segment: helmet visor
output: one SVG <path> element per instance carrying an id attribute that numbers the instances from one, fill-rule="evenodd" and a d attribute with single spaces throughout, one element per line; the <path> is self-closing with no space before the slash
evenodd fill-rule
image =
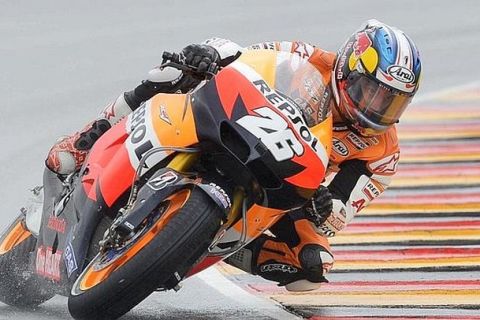
<path id="1" fill-rule="evenodd" d="M 361 116 L 361 120 L 369 127 L 373 128 L 389 126 L 397 122 L 407 106 L 411 102 L 412 97 L 406 94 L 388 87 L 371 79 L 367 76 L 356 71 L 352 71 L 347 78 L 345 89 L 350 99 L 356 107 L 355 113 Z"/>

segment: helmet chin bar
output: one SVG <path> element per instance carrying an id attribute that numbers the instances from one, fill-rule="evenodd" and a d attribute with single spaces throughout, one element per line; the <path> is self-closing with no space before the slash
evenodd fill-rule
<path id="1" fill-rule="evenodd" d="M 346 106 L 343 104 L 348 104 L 348 98 L 344 97 L 340 97 L 340 104 L 335 104 L 336 112 L 341 120 L 350 130 L 359 135 L 365 137 L 369 137 L 382 134 L 387 130 L 388 130 L 389 126 L 385 126 L 381 128 L 375 129 L 377 128 L 372 128 L 368 126 L 362 126 L 358 120 L 362 118 L 361 114 L 354 114 L 356 115 L 350 113 L 349 109 L 356 111 L 356 109 L 352 107 Z"/>

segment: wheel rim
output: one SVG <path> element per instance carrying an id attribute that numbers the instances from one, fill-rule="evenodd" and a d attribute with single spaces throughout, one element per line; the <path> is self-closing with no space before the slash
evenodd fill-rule
<path id="1" fill-rule="evenodd" d="M 129 261 L 141 250 L 153 240 L 156 236 L 166 225 L 175 214 L 183 207 L 190 196 L 191 191 L 187 189 L 178 192 L 165 199 L 169 201 L 168 207 L 158 220 L 141 236 L 127 249 L 118 257 L 106 265 L 98 263 L 102 258 L 98 254 L 81 275 L 74 286 L 82 291 L 86 291 L 94 287 L 105 280 L 114 272 Z"/>

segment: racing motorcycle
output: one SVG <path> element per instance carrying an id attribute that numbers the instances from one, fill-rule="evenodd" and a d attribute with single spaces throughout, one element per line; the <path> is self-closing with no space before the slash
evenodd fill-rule
<path id="1" fill-rule="evenodd" d="M 104 134 L 94 145 L 81 170 L 61 180 L 47 169 L 44 174 L 43 189 L 33 190 L 44 194 L 41 225 L 36 232 L 26 227 L 25 214 L 21 214 L 3 234 L 0 240 L 0 300 L 13 306 L 36 306 L 57 294 L 68 296 L 68 308 L 74 319 L 115 319 L 126 313 L 153 292 L 159 290 L 178 289 L 181 281 L 230 256 L 259 236 L 289 211 L 303 206 L 323 181 L 331 147 L 332 121 L 325 98 L 325 79 L 309 62 L 289 53 L 257 50 L 247 51 L 236 61 L 216 73 L 210 70 L 212 77 L 187 94 L 157 94 Z M 171 67 L 195 74 L 195 68 L 184 64 L 178 55 L 165 52 L 162 68 Z M 307 114 L 301 112 L 299 106 L 304 110 L 316 110 Z M 312 119 L 318 124 L 312 127 L 307 126 Z"/>

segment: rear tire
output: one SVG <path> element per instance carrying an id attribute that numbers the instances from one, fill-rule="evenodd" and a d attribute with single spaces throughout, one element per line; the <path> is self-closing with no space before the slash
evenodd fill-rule
<path id="1" fill-rule="evenodd" d="M 22 308 L 29 308 L 37 306 L 53 297 L 53 294 L 40 286 L 37 276 L 34 272 L 30 257 L 34 255 L 37 239 L 28 231 L 23 226 L 23 221 L 24 217 L 22 214 L 7 230 L 0 241 L 0 244 L 4 242 L 7 236 L 11 233 L 15 226 L 24 228 L 26 238 L 17 243 L 7 251 L 0 254 L 0 301 L 9 305 Z"/>
<path id="2" fill-rule="evenodd" d="M 88 275 L 89 269 L 99 261 L 98 255 L 80 276 L 75 283 L 69 298 L 68 305 L 70 313 L 76 320 L 116 319 L 129 311 L 159 287 L 171 283 L 172 279 L 183 278 L 191 268 L 206 252 L 220 226 L 220 222 L 223 212 L 205 192 L 195 186 L 184 204 L 145 246 L 126 262 L 118 267 L 99 283 L 85 290 L 81 290 L 81 283 Z M 141 242 L 140 237 L 136 242 Z"/>

